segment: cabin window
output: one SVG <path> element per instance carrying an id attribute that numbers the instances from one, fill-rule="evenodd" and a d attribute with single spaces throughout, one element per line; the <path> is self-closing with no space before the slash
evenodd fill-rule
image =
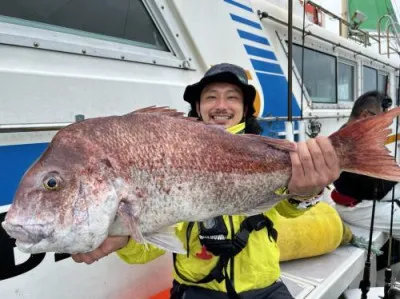
<path id="1" fill-rule="evenodd" d="M 337 96 L 336 79 L 336 57 L 306 48 L 304 48 L 304 84 L 307 90 L 307 91 L 313 102 L 318 103 L 336 103 Z M 301 77 L 302 69 L 302 47 L 293 44 L 293 59 Z"/>
<path id="2" fill-rule="evenodd" d="M 378 84 L 378 73 L 376 69 L 365 66 L 363 66 L 363 93 L 370 91 L 374 91 L 377 90 Z"/>
<path id="3" fill-rule="evenodd" d="M 350 101 L 354 101 L 354 77 L 355 69 L 354 65 L 352 65 L 342 62 L 338 62 L 338 101 L 344 101 L 348 102 Z"/>
<path id="4" fill-rule="evenodd" d="M 115 0 L 111 1 L 105 0 L 46 0 L 38 1 L 12 0 L 12 1 L 0 1 L 0 11 L 1 21 L 33 27 L 51 30 L 70 34 L 123 43 L 165 51 L 169 51 L 168 48 L 145 6 L 141 0 Z"/>
<path id="5" fill-rule="evenodd" d="M 386 85 L 388 77 L 388 74 L 383 73 L 379 73 L 378 76 L 378 80 L 377 84 L 378 88 L 378 91 L 382 93 L 385 93 L 386 89 Z M 389 94 L 389 91 L 388 92 Z"/>

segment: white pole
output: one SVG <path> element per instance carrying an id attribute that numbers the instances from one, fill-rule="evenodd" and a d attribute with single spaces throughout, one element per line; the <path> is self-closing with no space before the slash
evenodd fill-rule
<path id="1" fill-rule="evenodd" d="M 299 141 L 305 141 L 305 122 L 306 121 L 302 120 L 298 122 L 299 139 Z"/>
<path id="2" fill-rule="evenodd" d="M 285 121 L 285 127 L 286 139 L 292 141 L 294 141 L 294 137 L 293 124 L 291 121 Z"/>

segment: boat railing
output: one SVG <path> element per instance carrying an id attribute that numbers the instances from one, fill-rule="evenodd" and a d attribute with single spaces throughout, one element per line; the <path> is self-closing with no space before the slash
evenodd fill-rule
<path id="1" fill-rule="evenodd" d="M 388 57 L 390 57 L 390 54 L 397 53 L 399 52 L 400 44 L 400 38 L 398 28 L 399 28 L 399 24 L 393 20 L 392 15 L 386 14 L 379 18 L 378 23 L 378 45 L 380 54 L 387 54 Z M 383 52 L 382 47 L 382 38 L 386 37 L 386 52 Z M 393 48 L 390 46 L 393 39 L 394 39 L 396 47 L 395 48 L 395 52 L 390 52 Z"/>

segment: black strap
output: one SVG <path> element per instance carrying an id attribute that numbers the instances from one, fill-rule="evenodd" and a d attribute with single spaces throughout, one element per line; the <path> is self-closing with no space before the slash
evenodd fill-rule
<path id="1" fill-rule="evenodd" d="M 228 275 L 227 265 L 228 263 L 229 258 L 225 263 L 224 268 L 225 281 L 225 285 L 227 292 L 227 294 L 230 299 L 241 299 L 240 295 L 238 294 L 237 293 L 233 285 L 231 280 Z M 233 260 L 233 257 L 232 258 Z"/>
<path id="2" fill-rule="evenodd" d="M 194 224 L 194 222 L 189 222 L 186 232 L 186 236 L 187 250 L 187 257 L 189 257 L 190 248 L 189 245 L 190 241 L 190 237 Z"/>
<path id="3" fill-rule="evenodd" d="M 238 254 L 247 244 L 250 233 L 254 230 L 258 231 L 266 227 L 270 242 L 272 238 L 276 243 L 278 234 L 276 230 L 273 226 L 273 222 L 267 217 L 262 214 L 252 216 L 248 217 L 242 222 L 241 227 L 237 234 L 236 233 L 232 241 L 234 249 L 234 255 Z"/>

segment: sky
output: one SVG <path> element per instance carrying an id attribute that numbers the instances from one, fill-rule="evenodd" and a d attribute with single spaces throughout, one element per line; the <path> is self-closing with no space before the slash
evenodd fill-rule
<path id="1" fill-rule="evenodd" d="M 398 20 L 400 20 L 400 0 L 392 0 L 392 4 L 394 11 L 395 9 L 396 15 Z"/>

